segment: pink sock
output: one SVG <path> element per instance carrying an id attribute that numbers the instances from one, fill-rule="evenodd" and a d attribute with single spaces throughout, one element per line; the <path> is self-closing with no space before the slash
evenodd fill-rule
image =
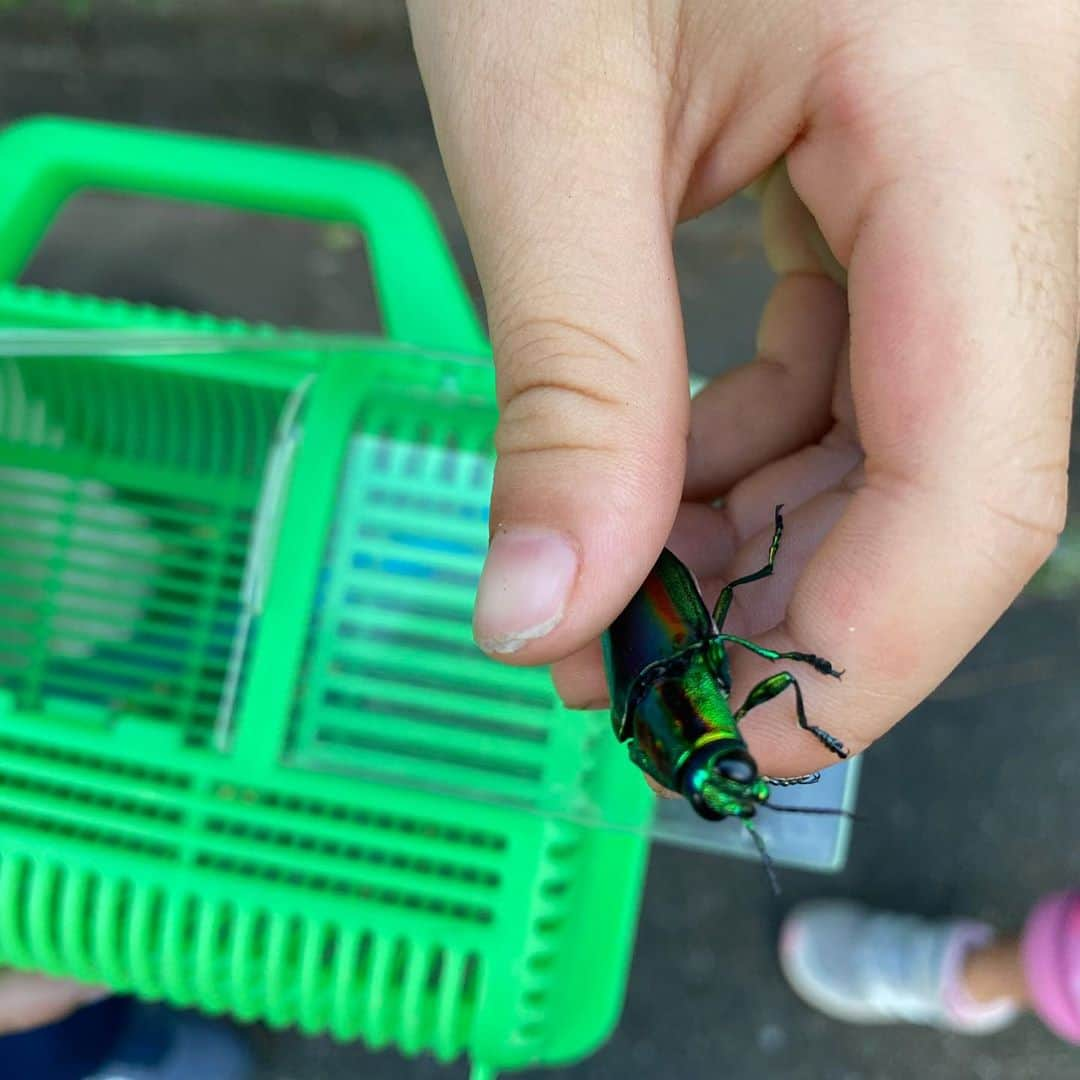
<path id="1" fill-rule="evenodd" d="M 1050 1030 L 1066 1041 L 1080 1046 L 1080 891 L 1051 894 L 1039 902 L 1030 914 L 1024 929 L 1021 948 L 1025 972 L 1034 1010 Z"/>

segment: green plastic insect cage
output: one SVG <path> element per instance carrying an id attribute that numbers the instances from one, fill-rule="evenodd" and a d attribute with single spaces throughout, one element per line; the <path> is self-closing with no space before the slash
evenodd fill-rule
<path id="1" fill-rule="evenodd" d="M 486 547 L 496 405 L 486 342 L 430 210 L 408 181 L 372 163 L 182 136 L 42 118 L 0 134 L 0 533 L 0 963 L 83 979 L 151 999 L 451 1060 L 468 1054 L 476 1074 L 580 1059 L 607 1038 L 621 1008 L 650 835 L 684 829 L 654 819 L 654 800 L 612 736 L 607 715 L 563 711 L 543 671 L 503 668 L 472 645 L 470 605 Z M 62 202 L 85 188 L 187 200 L 351 225 L 364 237 L 385 337 L 331 339 L 14 284 Z M 844 838 L 833 837 L 818 865 L 842 864 Z"/>

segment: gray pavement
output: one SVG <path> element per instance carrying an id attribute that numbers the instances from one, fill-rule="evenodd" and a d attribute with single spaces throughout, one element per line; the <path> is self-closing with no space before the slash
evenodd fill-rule
<path id="1" fill-rule="evenodd" d="M 546 1076 L 572 1080 L 680 1076 L 688 1080 L 763 1077 L 773 1080 L 1065 1080 L 1078 1074 L 1080 1058 L 1030 1021 L 978 1042 L 922 1030 L 844 1028 L 810 1012 L 793 999 L 777 974 L 772 945 L 782 911 L 803 897 L 837 894 L 926 913 L 965 912 L 1013 925 L 1042 891 L 1080 881 L 1080 735 L 1080 582 L 1072 534 L 1052 568 L 1015 606 L 938 694 L 867 755 L 849 868 L 836 878 L 787 871 L 781 900 L 771 898 L 757 866 L 662 848 L 654 851 L 625 1013 L 612 1042 L 587 1061 Z M 63 4 L 35 3 L 0 18 L 0 123 L 38 112 L 59 112 L 371 155 L 400 167 L 419 183 L 437 209 L 474 296 L 479 290 L 444 178 L 405 30 L 395 4 L 253 2 L 183 4 L 94 3 L 88 17 L 63 16 Z M 93 198 L 75 203 L 57 224 L 27 276 L 41 283 L 327 329 L 371 328 L 373 311 L 360 250 L 337 235 L 304 226 Z M 718 371 L 748 356 L 770 277 L 758 252 L 753 208 L 739 202 L 680 230 L 677 247 L 691 361 L 700 371 Z M 263 1080 L 361 1077 L 368 1080 L 454 1079 L 465 1071 L 262 1030 L 255 1032 Z"/>

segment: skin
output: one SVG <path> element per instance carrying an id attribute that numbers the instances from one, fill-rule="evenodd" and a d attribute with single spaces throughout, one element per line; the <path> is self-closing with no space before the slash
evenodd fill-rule
<path id="1" fill-rule="evenodd" d="M 1005 998 L 1010 999 L 1024 1007 L 1030 1006 L 1030 994 L 1026 982 L 1019 939 L 1015 937 L 1003 937 L 969 953 L 964 963 L 963 978 L 966 989 L 974 1000 L 985 1004 Z"/>
<path id="2" fill-rule="evenodd" d="M 1063 526 L 1078 320 L 1078 193 L 1080 189 L 1080 12 L 1079 1 L 915 0 L 901 5 L 869 0 L 635 0 L 530 4 L 515 0 L 413 1 L 413 36 L 446 166 L 474 253 L 488 307 L 502 405 L 492 517 L 495 538 L 531 529 L 515 563 L 484 571 L 475 623 L 478 641 L 511 664 L 553 664 L 560 693 L 571 706 L 599 706 L 607 699 L 597 638 L 630 598 L 666 542 L 696 571 L 711 602 L 725 580 L 758 567 L 768 543 L 774 504 L 784 502 L 788 529 L 775 577 L 739 595 L 730 628 L 774 648 L 825 654 L 847 670 L 843 682 L 806 676 L 807 714 L 859 752 L 929 695 L 1001 614 L 1052 550 Z M 687 404 L 684 342 L 670 238 L 676 225 L 752 186 L 760 199 L 767 255 L 779 278 L 761 319 L 757 356 Z M 803 774 L 829 764 L 827 752 L 796 730 L 790 702 L 782 699 L 748 717 L 743 733 L 765 774 Z M 575 560 L 565 601 L 548 606 L 529 574 L 538 564 L 537 529 L 564 539 Z M 767 674 L 766 662 L 738 657 L 737 689 Z M 535 625 L 512 627 L 505 600 L 522 595 Z"/>
<path id="3" fill-rule="evenodd" d="M 63 979 L 54 979 L 38 974 L 0 969 L 0 1037 L 60 1020 L 80 1007 L 101 999 L 108 995 L 107 990 Z"/>

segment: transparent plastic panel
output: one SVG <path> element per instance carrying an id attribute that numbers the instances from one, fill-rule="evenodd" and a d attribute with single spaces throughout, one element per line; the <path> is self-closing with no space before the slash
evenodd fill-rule
<path id="1" fill-rule="evenodd" d="M 861 760 L 855 758 L 823 770 L 818 784 L 777 788 L 755 820 L 755 826 L 772 859 L 779 864 L 813 870 L 841 870 L 846 860 L 852 828 L 851 820 L 842 816 L 780 812 L 775 807 L 795 810 L 818 809 L 854 811 Z M 760 855 L 747 830 L 736 820 L 709 822 L 699 817 L 684 799 L 664 799 L 659 801 L 653 832 L 656 837 L 686 847 L 758 860 Z"/>
<path id="2" fill-rule="evenodd" d="M 218 353 L 219 373 L 207 379 L 182 354 L 140 358 L 130 341 L 110 349 L 109 339 L 79 342 L 13 334 L 0 336 L 0 681 L 21 709 L 106 725 L 123 715 L 169 726 L 186 746 L 208 746 L 231 705 L 246 643 L 250 641 L 250 558 L 258 549 L 260 508 L 280 485 L 279 446 L 297 407 L 300 379 L 268 377 L 235 363 L 232 352 Z"/>
<path id="3" fill-rule="evenodd" d="M 219 750 L 258 770 L 280 764 L 307 773 L 339 774 L 382 789 L 411 790 L 711 851 L 752 855 L 749 837 L 736 822 L 704 823 L 681 801 L 655 800 L 613 736 L 607 715 L 564 710 L 544 670 L 505 667 L 485 657 L 471 640 L 472 603 L 487 544 L 495 403 L 456 373 L 488 362 L 422 354 L 358 339 L 235 340 L 195 334 L 0 334 L 0 683 L 18 709 L 107 728 L 120 717 L 166 726 L 188 747 Z M 845 818 L 761 812 L 760 829 L 776 862 L 830 870 L 842 865 L 850 828 Z M 839 765 L 813 787 L 777 789 L 775 804 L 851 810 L 858 770 Z M 311 559 L 279 547 L 285 518 L 295 534 L 309 532 Z M 244 710 L 252 671 L 261 655 L 263 677 L 259 708 Z M 329 392 L 325 379 L 348 359 L 358 377 Z"/>

